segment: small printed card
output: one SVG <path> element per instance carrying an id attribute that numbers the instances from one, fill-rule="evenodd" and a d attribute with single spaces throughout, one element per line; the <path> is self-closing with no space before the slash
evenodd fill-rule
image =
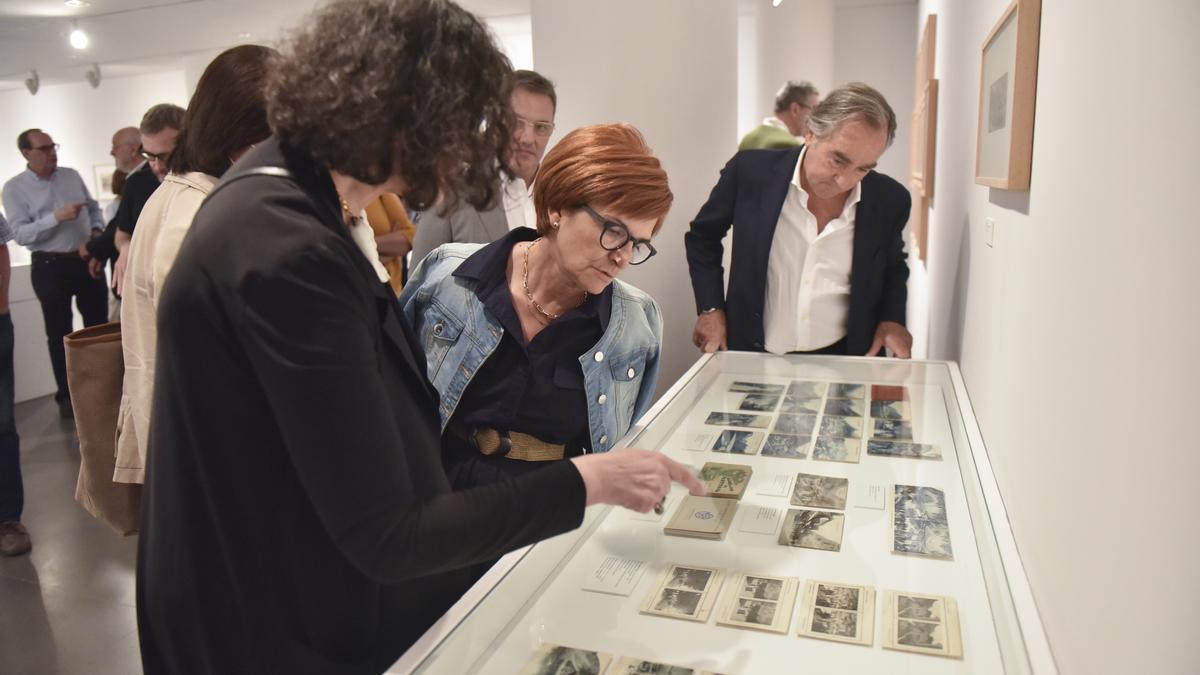
<path id="1" fill-rule="evenodd" d="M 788 496 L 790 493 L 793 474 L 764 474 L 758 479 L 753 482 L 755 488 L 754 493 L 760 495 L 781 497 Z"/>
<path id="2" fill-rule="evenodd" d="M 713 445 L 718 436 L 717 432 L 707 431 L 705 432 L 690 432 L 686 434 L 682 445 L 682 449 L 691 451 L 702 452 L 709 450 Z"/>
<path id="3" fill-rule="evenodd" d="M 612 655 L 606 653 L 557 645 L 551 644 L 543 644 L 519 675 L 542 675 L 566 671 L 559 670 L 565 666 L 575 673 L 603 673 L 613 659 Z"/>
<path id="4" fill-rule="evenodd" d="M 583 586 L 583 590 L 622 596 L 630 596 L 645 571 L 647 563 L 643 561 L 628 559 L 615 556 L 606 556 L 588 577 Z"/>
<path id="5" fill-rule="evenodd" d="M 887 507 L 887 499 L 888 491 L 886 486 L 877 484 L 861 484 L 859 488 L 855 491 L 855 498 L 852 504 L 858 508 L 862 508 L 878 510 L 885 510 Z"/>
<path id="6" fill-rule="evenodd" d="M 743 514 L 740 525 L 739 531 L 758 534 L 774 535 L 778 530 L 783 511 L 781 508 L 766 506 L 751 506 L 747 505 L 742 508 Z"/>
<path id="7" fill-rule="evenodd" d="M 718 498 L 741 499 L 751 479 L 753 471 L 750 466 L 738 464 L 730 464 L 714 462 L 707 462 L 699 472 L 698 477 L 708 490 L 708 496 Z"/>
<path id="8" fill-rule="evenodd" d="M 737 509 L 738 500 L 687 495 L 682 500 L 664 529 L 664 533 L 669 535 L 718 540 L 725 537 Z"/>

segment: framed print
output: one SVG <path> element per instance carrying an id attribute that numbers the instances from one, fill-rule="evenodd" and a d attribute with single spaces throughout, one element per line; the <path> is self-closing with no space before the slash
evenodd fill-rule
<path id="1" fill-rule="evenodd" d="M 106 201 L 115 198 L 112 189 L 113 174 L 116 169 L 115 164 L 97 164 L 93 166 L 93 172 L 94 182 L 93 186 L 94 192 L 93 197 L 98 201 Z"/>
<path id="2" fill-rule="evenodd" d="M 979 115 L 977 136 L 976 183 L 1006 190 L 1028 190 L 1030 182 L 1040 23 L 1041 0 L 1014 0 L 986 39 L 982 48 Z"/>

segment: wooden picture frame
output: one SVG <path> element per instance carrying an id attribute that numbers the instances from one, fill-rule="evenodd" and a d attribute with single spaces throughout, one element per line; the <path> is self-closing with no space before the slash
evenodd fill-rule
<path id="1" fill-rule="evenodd" d="M 909 227 L 917 258 L 924 263 L 927 257 L 928 223 L 928 209 L 933 196 L 935 180 L 938 91 L 938 81 L 935 77 L 937 14 L 930 14 L 926 18 L 917 53 L 914 102 L 910 148 L 910 168 L 909 187 L 912 198 L 912 208 L 909 223 Z"/>
<path id="2" fill-rule="evenodd" d="M 1030 184 L 1040 28 L 1041 0 L 1014 0 L 998 21 L 984 42 L 981 51 L 981 68 L 975 180 L 977 184 L 1008 190 L 1028 190 Z"/>

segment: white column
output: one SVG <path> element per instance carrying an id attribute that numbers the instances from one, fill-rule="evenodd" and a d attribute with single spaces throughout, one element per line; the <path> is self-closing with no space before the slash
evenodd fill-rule
<path id="1" fill-rule="evenodd" d="M 735 151 L 737 95 L 737 3 L 720 0 L 608 0 L 604 2 L 564 2 L 560 0 L 532 0 L 533 47 L 535 68 L 554 81 L 558 95 L 557 128 L 552 144 L 573 128 L 592 123 L 627 122 L 638 127 L 666 168 L 676 201 L 654 244 L 659 254 L 645 265 L 630 268 L 621 277 L 654 296 L 663 310 L 665 330 L 659 392 L 676 380 L 699 355 L 689 341 L 696 317 L 683 244 L 683 233 L 717 180 L 719 170 Z"/>

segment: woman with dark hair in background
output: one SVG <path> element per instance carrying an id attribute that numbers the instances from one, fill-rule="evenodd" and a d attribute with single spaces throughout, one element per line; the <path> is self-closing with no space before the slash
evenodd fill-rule
<path id="1" fill-rule="evenodd" d="M 470 579 L 461 568 L 579 526 L 587 504 L 610 503 L 648 511 L 667 493 L 674 478 L 700 494 L 704 488 L 682 466 L 655 452 L 627 451 L 577 458 L 518 479 L 454 493 L 441 465 L 436 393 L 425 376 L 425 358 L 395 299 L 348 230 L 352 217 L 383 192 L 395 192 L 417 207 L 433 203 L 440 189 L 480 206 L 495 198 L 496 159 L 508 142 L 511 121 L 503 84 L 511 68 L 479 20 L 446 0 L 349 0 L 327 4 L 307 20 L 269 76 L 266 99 L 274 137 L 258 145 L 222 179 L 201 208 L 159 297 L 159 352 L 138 564 L 138 625 L 145 672 L 365 673 L 383 671 L 460 596 Z"/>
<path id="2" fill-rule="evenodd" d="M 267 47 L 246 45 L 225 50 L 209 64 L 199 81 L 184 117 L 184 125 L 169 163 L 170 172 L 144 206 L 127 253 L 128 262 L 123 279 L 121 321 L 125 368 L 122 396 L 117 425 L 117 454 L 114 481 L 142 484 L 147 451 L 156 359 L 157 307 L 162 283 L 171 267 L 197 210 L 219 179 L 240 155 L 269 136 L 264 95 L 268 59 L 277 52 Z"/>

